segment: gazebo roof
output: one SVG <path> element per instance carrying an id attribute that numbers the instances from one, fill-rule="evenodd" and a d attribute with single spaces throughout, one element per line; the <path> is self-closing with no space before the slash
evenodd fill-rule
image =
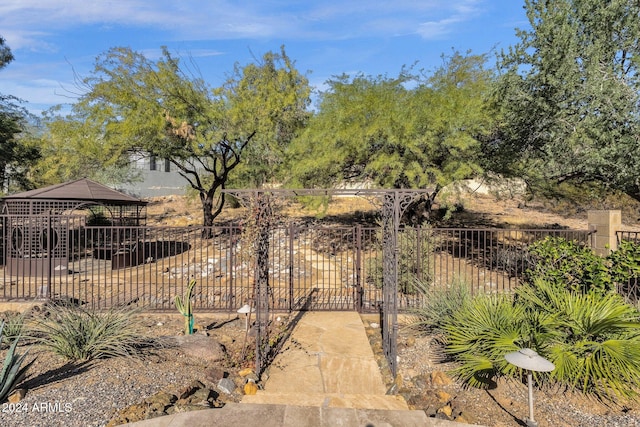
<path id="1" fill-rule="evenodd" d="M 136 198 L 112 189 L 99 183 L 84 178 L 76 180 L 6 196 L 2 199 L 5 201 L 30 200 L 38 200 L 81 201 L 94 202 L 112 205 L 134 205 L 143 206 L 148 203 Z"/>

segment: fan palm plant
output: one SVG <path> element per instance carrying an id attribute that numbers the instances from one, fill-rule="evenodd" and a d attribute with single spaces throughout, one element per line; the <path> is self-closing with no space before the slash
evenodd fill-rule
<path id="1" fill-rule="evenodd" d="M 524 324 L 524 309 L 512 303 L 512 296 L 501 294 L 499 295 L 481 295 L 477 296 L 464 305 L 449 319 L 444 322 L 443 329 L 446 335 L 446 345 L 445 352 L 460 364 L 451 372 L 469 385 L 476 387 L 486 387 L 494 377 L 502 375 L 513 375 L 516 368 L 508 364 L 504 358 L 505 354 L 519 349 L 523 344 L 523 338 L 527 330 Z"/>
<path id="2" fill-rule="evenodd" d="M 530 312 L 547 313 L 553 317 L 555 334 L 548 340 L 546 355 L 557 367 L 550 375 L 553 379 L 605 400 L 630 399 L 636 397 L 640 381 L 640 331 L 639 314 L 636 308 L 626 303 L 620 295 L 613 293 L 602 294 L 593 292 L 583 294 L 560 289 L 544 281 L 538 280 L 531 286 L 524 286 L 518 289 L 519 302 Z"/>
<path id="3" fill-rule="evenodd" d="M 524 347 L 532 348 L 555 364 L 555 370 L 548 374 L 537 374 L 538 382 L 552 381 L 607 401 L 623 402 L 637 397 L 640 389 L 640 327 L 638 310 L 624 301 L 622 297 L 614 293 L 602 293 L 597 290 L 585 293 L 572 291 L 546 280 L 539 279 L 519 287 L 515 298 L 508 295 L 478 296 L 466 304 L 445 323 L 446 352 L 460 364 L 452 372 L 470 386 L 487 386 L 489 381 L 500 376 L 520 378 L 523 372 L 505 361 L 504 355 Z"/>

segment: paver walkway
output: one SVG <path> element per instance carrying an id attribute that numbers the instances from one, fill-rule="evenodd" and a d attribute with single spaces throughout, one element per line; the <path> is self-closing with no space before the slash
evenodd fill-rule
<path id="1" fill-rule="evenodd" d="M 361 319 L 357 312 L 317 312 L 304 313 L 295 328 L 288 342 L 267 371 L 268 378 L 264 382 L 264 388 L 255 395 L 243 397 L 242 403 L 261 403 L 366 409 L 409 410 L 405 400 L 400 396 L 386 395 L 386 390 L 379 367 L 375 359 Z"/>
<path id="2" fill-rule="evenodd" d="M 227 427 L 243 427 L 255 425 L 262 427 L 322 427 L 345 426 L 380 427 L 385 426 L 414 427 L 460 427 L 464 424 L 430 418 L 423 411 L 409 410 L 406 402 L 401 396 L 387 395 L 385 386 L 359 314 L 355 312 L 307 312 L 302 315 L 287 342 L 268 370 L 263 389 L 255 395 L 244 396 L 240 404 L 228 404 L 221 409 L 203 410 L 171 415 L 132 424 L 137 427 L 196 427 L 213 425 Z"/>

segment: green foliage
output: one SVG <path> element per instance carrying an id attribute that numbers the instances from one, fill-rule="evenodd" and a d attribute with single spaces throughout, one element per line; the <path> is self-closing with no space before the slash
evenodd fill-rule
<path id="1" fill-rule="evenodd" d="M 600 293 L 606 293 L 614 288 L 605 260 L 597 255 L 592 249 L 583 244 L 567 240 L 561 237 L 549 236 L 532 244 L 528 248 L 531 266 L 525 273 L 523 278 L 526 283 L 533 283 L 536 278 L 576 292 L 596 291 Z"/>
<path id="2" fill-rule="evenodd" d="M 6 66 L 15 59 L 8 45 L 6 45 L 6 40 L 2 37 L 0 37 L 0 69 L 4 68 Z"/>
<path id="3" fill-rule="evenodd" d="M 143 55 L 126 48 L 113 48 L 97 58 L 93 72 L 82 82 L 86 89 L 84 94 L 74 106 L 72 114 L 65 118 L 53 118 L 50 122 L 50 133 L 59 157 L 71 152 L 66 146 L 82 144 L 84 148 L 77 151 L 83 158 L 93 152 L 98 162 L 107 166 L 128 163 L 131 152 L 142 156 L 154 155 L 169 160 L 192 188 L 198 192 L 202 204 L 203 224 L 209 227 L 225 202 L 219 190 L 226 184 L 230 172 L 239 164 L 241 154 L 253 134 L 243 134 L 228 126 L 224 116 L 224 110 L 213 96 L 211 88 L 201 79 L 191 76 L 165 48 L 162 58 L 154 62 L 149 60 Z"/>
<path id="4" fill-rule="evenodd" d="M 419 283 L 429 282 L 432 269 L 434 240 L 433 234 L 429 227 L 406 227 L 400 230 L 397 239 L 398 247 L 403 248 L 398 253 L 398 263 L 397 270 L 399 291 L 404 294 L 413 295 L 419 291 Z M 379 235 L 376 262 L 367 263 L 365 267 L 367 280 L 378 288 L 383 288 L 384 267 L 382 243 L 382 236 Z"/>
<path id="5" fill-rule="evenodd" d="M 501 54 L 499 65 L 501 74 L 495 95 L 496 103 L 500 108 L 504 126 L 493 142 L 487 146 L 487 158 L 495 159 L 504 167 L 498 171 L 523 177 L 533 188 L 570 181 L 579 183 L 598 182 L 609 188 L 622 191 L 636 199 L 640 200 L 640 159 L 632 154 L 640 148 L 637 136 L 640 129 L 640 78 L 638 56 L 640 52 L 640 4 L 634 1 L 564 0 L 549 1 L 528 0 L 524 3 L 531 30 L 518 30 L 520 42 Z"/>
<path id="6" fill-rule="evenodd" d="M 0 347 L 5 346 L 9 346 L 11 342 L 18 339 L 22 333 L 25 317 L 24 313 L 6 312 L 0 315 L 0 321 L 4 324 L 3 333 L 0 339 Z"/>
<path id="7" fill-rule="evenodd" d="M 587 394 L 592 394 L 603 400 L 631 399 L 637 396 L 637 388 L 640 384 L 640 313 L 632 306 L 624 302 L 621 296 L 612 292 L 604 294 L 597 292 L 578 293 L 563 289 L 542 280 L 538 280 L 532 285 L 525 285 L 517 289 L 518 303 L 531 313 L 538 313 L 552 320 L 546 331 L 544 354 L 557 368 L 550 373 L 551 379 L 579 390 Z"/>
<path id="8" fill-rule="evenodd" d="M 446 286 L 432 286 L 428 282 L 416 280 L 415 286 L 422 297 L 423 302 L 421 306 L 410 310 L 410 313 L 414 315 L 416 319 L 410 326 L 427 330 L 442 330 L 445 323 L 464 306 L 469 303 L 472 298 L 471 292 L 468 284 L 461 280 L 456 280 Z"/>
<path id="9" fill-rule="evenodd" d="M 202 203 L 203 225 L 210 226 L 225 204 L 221 190 L 231 182 L 255 185 L 261 184 L 272 178 L 282 161 L 282 152 L 306 120 L 310 89 L 306 78 L 299 73 L 282 48 L 280 54 L 268 53 L 263 56 L 262 63 L 241 67 L 236 64 L 234 73 L 221 88 L 212 88 L 200 78 L 195 76 L 164 48 L 162 57 L 156 61 L 149 60 L 143 54 L 120 47 L 111 49 L 97 58 L 94 69 L 88 77 L 82 80 L 83 93 L 68 117 L 50 116 L 47 121 L 49 133 L 46 137 L 47 156 L 39 167 L 43 179 L 61 181 L 84 170 L 93 170 L 103 180 L 136 180 L 135 174 L 127 174 L 132 152 L 141 157 L 152 155 L 168 160 L 191 188 L 197 192 Z M 249 160 L 251 165 L 235 169 Z"/>
<path id="10" fill-rule="evenodd" d="M 194 321 L 193 317 L 192 298 L 192 294 L 196 283 L 196 279 L 191 279 L 188 284 L 184 297 L 176 296 L 174 300 L 175 305 L 178 310 L 185 318 L 185 335 L 189 335 L 193 334 L 193 329 Z"/>
<path id="11" fill-rule="evenodd" d="M 33 135 L 37 131 L 33 123 L 34 119 L 22 104 L 24 101 L 10 95 L 0 94 L 0 188 L 8 188 L 13 191 L 31 189 L 33 185 L 30 179 L 30 169 L 40 156 L 40 149 Z"/>
<path id="12" fill-rule="evenodd" d="M 140 172 L 131 166 L 128 154 L 104 140 L 104 129 L 100 126 L 80 113 L 76 113 L 65 117 L 57 116 L 57 109 L 53 108 L 46 113 L 44 121 L 47 131 L 40 139 L 42 156 L 35 165 L 33 169 L 38 185 L 50 185 L 86 177 L 105 184 L 116 185 L 122 183 L 131 183 L 141 180 Z M 79 110 L 79 105 L 73 107 Z"/>
<path id="13" fill-rule="evenodd" d="M 527 328 L 524 322 L 524 308 L 513 304 L 511 295 L 503 294 L 495 295 L 479 295 L 464 305 L 448 319 L 444 321 L 443 328 L 446 334 L 446 353 L 459 363 L 452 373 L 469 385 L 475 387 L 488 387 L 493 379 L 497 376 L 507 375 L 512 376 L 516 375 L 517 369 L 503 358 L 505 354 L 520 349 L 525 343 Z"/>
<path id="14" fill-rule="evenodd" d="M 4 402 L 15 388 L 24 378 L 28 369 L 33 363 L 35 359 L 23 366 L 22 365 L 27 355 L 28 351 L 21 355 L 16 353 L 16 348 L 20 337 L 16 337 L 10 345 L 4 359 L 2 370 L 0 373 L 0 403 Z M 3 333 L 5 325 L 5 322 L 0 322 L 0 342 L 4 339 Z"/>
<path id="15" fill-rule="evenodd" d="M 532 348 L 555 365 L 555 370 L 548 374 L 535 374 L 539 384 L 556 383 L 611 402 L 636 398 L 640 382 L 640 316 L 637 310 L 613 292 L 605 293 L 594 291 L 583 293 L 570 290 L 552 281 L 538 279 L 533 282 L 517 287 L 516 299 L 509 295 L 480 295 L 464 305 L 445 322 L 443 328 L 446 332 L 446 350 L 459 364 L 452 372 L 471 386 L 484 387 L 497 377 L 521 378 L 522 371 L 504 360 L 504 355 L 524 347 Z"/>
<path id="16" fill-rule="evenodd" d="M 30 189 L 31 185 L 28 175 L 29 167 L 39 156 L 39 152 L 36 146 L 31 143 L 30 134 L 33 127 L 30 122 L 35 120 L 22 105 L 23 101 L 12 95 L 0 93 L 0 193 L 6 188 L 10 190 L 19 190 Z M 4 38 L 0 37 L 0 70 L 13 61 L 14 57 Z"/>
<path id="17" fill-rule="evenodd" d="M 59 303 L 48 306 L 49 316 L 36 319 L 30 325 L 30 333 L 41 346 L 67 359 L 74 361 L 84 361 L 93 359 L 134 355 L 138 353 L 141 347 L 146 344 L 145 339 L 141 336 L 136 318 L 137 309 L 129 307 L 117 307 L 101 312 L 70 304 Z"/>
<path id="18" fill-rule="evenodd" d="M 628 295 L 631 290 L 630 284 L 637 284 L 640 279 L 640 243 L 623 240 L 618 245 L 617 249 L 610 254 L 607 258 L 609 265 L 609 272 L 614 283 L 619 286 L 618 291 L 623 295 L 638 299 L 640 295 L 636 294 L 632 295 Z"/>
<path id="19" fill-rule="evenodd" d="M 308 110 L 311 90 L 307 77 L 299 72 L 295 67 L 295 63 L 286 53 L 283 45 L 278 53 L 268 52 L 255 62 L 242 66 L 235 64 L 233 73 L 221 88 L 215 90 L 217 101 L 226 104 L 226 113 L 232 129 L 242 129 L 245 133 L 256 132 L 256 136 L 243 154 L 246 160 L 236 170 L 231 179 L 237 189 L 246 186 L 261 188 L 264 183 L 281 182 L 277 179 L 287 179 L 290 175 L 289 168 L 283 168 L 285 152 L 291 142 L 301 131 L 308 121 L 310 114 Z"/>
<path id="20" fill-rule="evenodd" d="M 317 111 L 300 137 L 294 140 L 288 153 L 291 175 L 294 182 L 306 188 L 331 186 L 344 181 L 369 181 L 384 188 L 432 188 L 435 194 L 444 186 L 455 180 L 471 177 L 481 171 L 478 160 L 481 141 L 492 130 L 494 117 L 485 101 L 493 78 L 492 73 L 484 68 L 485 57 L 478 55 L 462 55 L 456 52 L 443 60 L 443 65 L 430 76 L 412 75 L 411 70 L 403 69 L 397 77 L 357 75 L 353 77 L 342 75 L 327 82 L 329 89 L 321 93 Z"/>

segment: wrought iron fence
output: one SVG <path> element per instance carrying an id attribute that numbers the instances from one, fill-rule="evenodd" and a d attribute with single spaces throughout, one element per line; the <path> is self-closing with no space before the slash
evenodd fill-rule
<path id="1" fill-rule="evenodd" d="M 618 292 L 630 301 L 636 304 L 640 299 L 640 272 L 637 267 L 630 265 L 629 264 L 627 274 L 628 280 L 623 283 L 618 283 L 616 284 Z M 631 242 L 636 244 L 640 244 L 640 231 L 619 231 L 615 234 L 617 235 L 618 245 L 625 241 Z"/>
<path id="2" fill-rule="evenodd" d="M 174 296 L 183 294 L 190 278 L 196 279 L 194 309 L 199 310 L 234 311 L 242 305 L 255 299 L 255 263 L 251 241 L 246 241 L 239 226 L 193 227 L 133 227 L 87 226 L 80 219 L 71 221 L 30 220 L 4 216 L 1 221 L 0 298 L 7 300 L 25 300 L 41 297 L 75 300 L 94 308 L 106 308 L 113 305 L 134 304 L 153 310 L 174 310 Z M 268 266 L 270 308 L 277 311 L 312 310 L 342 310 L 379 311 L 383 303 L 382 235 L 379 228 L 359 226 L 315 226 L 292 224 L 270 228 Z M 588 243 L 588 231 L 556 230 L 402 228 L 398 236 L 398 309 L 420 306 L 424 297 L 416 287 L 417 279 L 431 288 L 447 286 L 454 281 L 463 281 L 474 293 L 511 291 L 517 285 L 529 262 L 527 248 L 534 241 L 553 235 Z M 24 238 L 31 235 L 29 246 Z"/>

